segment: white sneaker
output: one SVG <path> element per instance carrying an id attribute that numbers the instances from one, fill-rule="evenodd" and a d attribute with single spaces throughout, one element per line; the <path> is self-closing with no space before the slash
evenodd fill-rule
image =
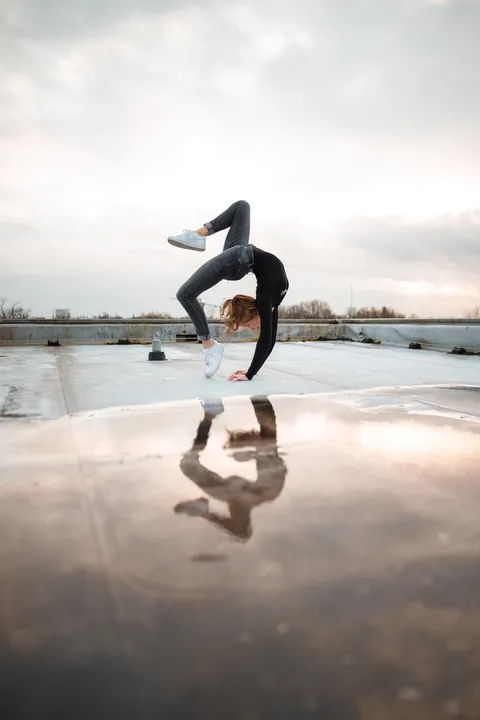
<path id="1" fill-rule="evenodd" d="M 200 235 L 195 231 L 189 230 L 183 230 L 183 232 L 177 235 L 168 236 L 167 240 L 170 244 L 180 248 L 193 250 L 196 251 L 205 251 L 206 244 L 205 242 L 205 238 Z"/>
<path id="2" fill-rule="evenodd" d="M 222 360 L 224 349 L 223 345 L 214 340 L 213 341 L 213 346 L 202 350 L 202 357 L 204 365 L 205 374 L 207 378 L 212 377 L 218 370 Z"/>
<path id="3" fill-rule="evenodd" d="M 178 503 L 174 508 L 174 512 L 177 514 L 181 514 L 193 517 L 205 515 L 209 510 L 209 501 L 205 498 L 200 498 L 195 500 L 185 501 Z"/>
<path id="4" fill-rule="evenodd" d="M 224 412 L 225 410 L 222 400 L 219 398 L 206 398 L 200 401 L 205 413 L 209 414 L 216 417 Z"/>

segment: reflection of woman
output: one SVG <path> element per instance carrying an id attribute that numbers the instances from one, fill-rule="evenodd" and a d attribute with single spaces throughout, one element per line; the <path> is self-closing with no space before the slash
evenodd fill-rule
<path id="1" fill-rule="evenodd" d="M 182 472 L 212 498 L 224 502 L 228 505 L 229 515 L 220 515 L 210 511 L 207 498 L 179 503 L 174 512 L 199 516 L 224 529 L 239 539 L 246 540 L 252 535 L 251 511 L 256 507 L 266 502 L 272 502 L 279 496 L 283 489 L 287 472 L 286 466 L 278 451 L 276 419 L 273 407 L 268 398 L 254 397 L 250 399 L 260 428 L 256 430 L 230 432 L 225 448 L 235 449 L 233 456 L 237 462 L 244 462 L 255 459 L 258 480 L 252 482 L 235 474 L 224 479 L 216 473 L 204 467 L 199 461 L 199 454 L 206 447 L 214 418 L 224 410 L 221 401 L 204 405 L 205 413 L 204 418 L 199 424 L 196 436 L 191 449 L 182 458 L 180 465 Z"/>

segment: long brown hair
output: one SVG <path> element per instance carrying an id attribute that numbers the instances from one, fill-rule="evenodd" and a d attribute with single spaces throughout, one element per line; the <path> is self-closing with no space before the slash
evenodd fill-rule
<path id="1" fill-rule="evenodd" d="M 258 315 L 255 298 L 247 295 L 238 294 L 230 299 L 228 299 L 222 304 L 220 316 L 222 321 L 226 327 L 224 334 L 238 330 L 242 326 L 254 319 Z"/>

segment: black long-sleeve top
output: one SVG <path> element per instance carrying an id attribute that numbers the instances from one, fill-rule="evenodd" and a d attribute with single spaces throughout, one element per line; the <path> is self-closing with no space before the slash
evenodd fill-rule
<path id="1" fill-rule="evenodd" d="M 288 280 L 283 263 L 274 255 L 253 246 L 254 260 L 252 271 L 257 279 L 256 306 L 260 319 L 260 334 L 252 361 L 246 375 L 249 380 L 256 375 L 272 351 L 276 341 L 278 321 L 278 307 L 283 300 L 289 287 Z"/>

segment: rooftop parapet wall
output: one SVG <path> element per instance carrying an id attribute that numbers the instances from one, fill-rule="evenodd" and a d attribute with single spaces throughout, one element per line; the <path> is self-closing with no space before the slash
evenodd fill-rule
<path id="1" fill-rule="evenodd" d="M 457 346 L 470 350 L 480 350 L 480 320 L 386 321 L 369 321 L 339 322 L 286 321 L 279 323 L 278 341 L 308 341 L 327 340 L 367 342 L 372 341 L 388 345 L 401 346 L 418 343 L 425 349 L 452 349 Z M 175 342 L 185 340 L 195 335 L 193 324 L 177 321 L 97 321 L 60 322 L 44 321 L 9 323 L 0 323 L 0 345 L 46 345 L 49 341 L 64 344 L 95 344 L 118 343 L 123 341 L 151 343 L 154 333 L 158 333 L 162 342 Z M 250 331 L 243 331 L 227 335 L 228 342 L 250 341 L 256 338 Z M 219 323 L 211 323 L 212 335 L 219 340 L 223 336 L 224 326 Z"/>

